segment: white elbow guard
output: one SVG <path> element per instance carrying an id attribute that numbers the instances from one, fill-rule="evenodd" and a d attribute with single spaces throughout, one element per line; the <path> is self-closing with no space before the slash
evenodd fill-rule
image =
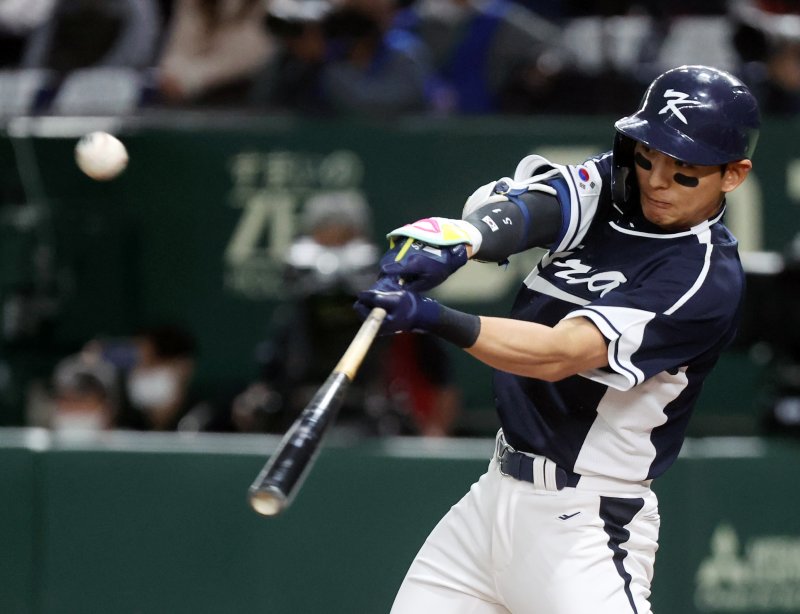
<path id="1" fill-rule="evenodd" d="M 529 155 L 522 159 L 515 170 L 514 178 L 504 177 L 480 187 L 467 199 L 462 212 L 462 220 L 479 208 L 491 203 L 508 201 L 512 197 L 530 191 L 540 191 L 552 195 L 556 195 L 555 189 L 542 182 L 562 176 L 562 172 L 548 160 L 538 155 Z"/>
<path id="2" fill-rule="evenodd" d="M 556 196 L 556 190 L 551 186 L 541 183 L 542 175 L 522 181 L 517 181 L 506 177 L 480 187 L 467 199 L 462 212 L 462 220 L 483 206 L 499 202 L 506 202 L 521 194 L 532 191 L 537 191 Z"/>
<path id="3" fill-rule="evenodd" d="M 494 190 L 498 183 L 504 182 L 511 182 L 512 180 L 506 177 L 499 180 L 493 181 L 482 186 L 477 189 L 470 195 L 466 201 L 462 211 L 462 220 L 479 208 L 487 204 L 508 201 L 505 195 Z"/>

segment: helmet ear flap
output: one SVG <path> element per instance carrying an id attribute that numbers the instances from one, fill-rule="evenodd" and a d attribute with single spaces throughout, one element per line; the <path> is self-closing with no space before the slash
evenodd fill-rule
<path id="1" fill-rule="evenodd" d="M 630 167 L 614 167 L 614 179 L 612 182 L 612 200 L 616 203 L 623 204 L 627 202 L 630 197 L 631 189 L 629 178 L 631 170 Z"/>
<path id="2" fill-rule="evenodd" d="M 633 171 L 635 141 L 618 132 L 616 135 L 613 150 L 613 165 L 611 185 L 612 201 L 625 208 L 633 198 L 638 190 L 635 181 L 635 175 Z"/>

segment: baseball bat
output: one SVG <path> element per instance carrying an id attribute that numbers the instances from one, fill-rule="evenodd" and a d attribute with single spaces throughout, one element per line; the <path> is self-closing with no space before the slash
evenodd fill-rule
<path id="1" fill-rule="evenodd" d="M 346 391 L 353 380 L 379 329 L 387 312 L 377 307 L 372 309 L 334 369 L 289 429 L 272 455 L 249 488 L 248 495 L 250 505 L 256 512 L 265 516 L 275 516 L 289 506 L 294 496 L 298 492 L 320 449 L 322 440 L 331 425 L 345 397 Z"/>

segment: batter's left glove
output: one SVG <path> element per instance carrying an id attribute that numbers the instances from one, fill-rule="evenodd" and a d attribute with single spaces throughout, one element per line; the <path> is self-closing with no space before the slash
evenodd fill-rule
<path id="1" fill-rule="evenodd" d="M 459 268 L 467 262 L 467 245 L 472 246 L 473 254 L 479 249 L 482 237 L 478 229 L 468 221 L 438 217 L 431 217 L 422 219 L 398 228 L 387 234 L 391 247 L 380 262 L 381 275 L 392 277 L 396 280 L 402 279 L 409 290 L 420 292 L 427 291 L 440 284 Z"/>
<path id="2" fill-rule="evenodd" d="M 436 287 L 467 262 L 467 249 L 465 244 L 439 247 L 427 244 L 410 237 L 399 237 L 390 239 L 390 248 L 380 260 L 380 275 L 395 280 L 402 279 L 404 288 L 416 292 L 423 292 Z"/>

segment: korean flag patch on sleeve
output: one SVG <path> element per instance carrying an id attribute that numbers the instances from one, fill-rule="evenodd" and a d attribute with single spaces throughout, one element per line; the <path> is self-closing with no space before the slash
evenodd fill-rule
<path id="1" fill-rule="evenodd" d="M 580 196 L 595 196 L 599 194 L 601 189 L 601 182 L 599 175 L 595 166 L 591 164 L 580 164 L 582 165 L 569 166 L 568 168 Z"/>

